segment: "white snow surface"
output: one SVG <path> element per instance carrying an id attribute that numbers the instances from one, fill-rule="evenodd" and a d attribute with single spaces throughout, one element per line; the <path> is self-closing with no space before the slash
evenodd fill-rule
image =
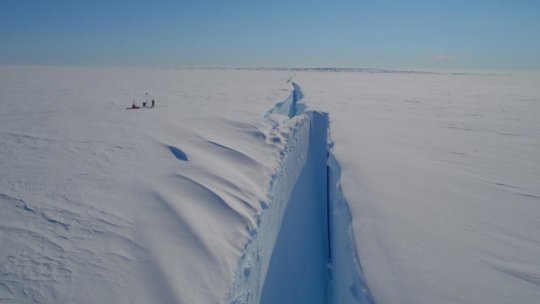
<path id="1" fill-rule="evenodd" d="M 352 214 L 355 240 L 367 283 L 376 303 L 538 303 L 540 296 L 540 78 L 535 76 L 337 73 L 299 73 L 295 81 L 303 87 L 305 104 L 330 113 L 332 138 L 335 143 L 333 152 L 342 167 L 341 185 Z"/>
<path id="2" fill-rule="evenodd" d="M 238 275 L 254 276 L 250 269 L 241 269 L 248 257 L 261 258 L 258 252 L 248 253 L 253 240 L 271 249 L 279 231 L 259 230 L 276 199 L 275 186 L 293 177 L 300 183 L 287 196 L 318 201 L 315 187 L 321 178 L 319 160 L 299 168 L 311 150 L 289 153 L 290 137 L 307 118 L 282 116 L 278 122 L 264 116 L 278 101 L 283 105 L 292 88 L 286 81 L 294 73 L 308 109 L 329 112 L 332 147 L 331 167 L 340 166 L 339 185 L 353 225 L 336 209 L 330 219 L 340 219 L 337 252 L 350 250 L 353 261 L 335 261 L 334 269 L 346 268 L 365 280 L 375 303 L 536 303 L 540 296 L 540 80 L 539 76 L 455 75 L 326 71 L 176 70 L 111 68 L 0 66 L 0 303 L 227 303 L 234 287 L 243 294 L 254 292 L 240 287 Z M 279 259 L 262 256 L 264 264 L 281 265 L 271 270 L 272 283 L 264 291 L 267 300 L 284 298 L 276 292 L 286 263 L 287 249 L 295 239 L 278 237 Z M 359 288 L 336 269 L 329 284 L 334 284 L 330 303 L 356 303 Z M 309 226 L 300 225 L 303 202 L 285 215 L 287 229 L 313 228 L 320 211 L 309 212 Z M 319 261 L 327 252 L 312 252 L 326 241 L 313 237 L 309 251 L 295 245 L 295 260 Z M 140 106 L 146 92 L 157 101 L 155 109 L 125 110 L 135 98 Z M 299 286 L 320 286 L 323 281 L 311 278 Z M 308 230 L 294 234 L 307 239 Z M 316 176 L 300 178 L 315 169 Z M 266 276 L 265 268 L 255 274 Z"/>
<path id="3" fill-rule="evenodd" d="M 0 301 L 14 303 L 225 303 L 240 256 L 265 202 L 271 175 L 276 169 L 281 142 L 280 134 L 272 135 L 271 124 L 262 117 L 271 104 L 286 98 L 291 91 L 279 73 L 236 72 L 44 67 L 2 67 L 0 85 L 1 114 L 0 131 Z M 125 110 L 136 98 L 140 106 L 146 92 L 157 101 L 155 109 Z"/>

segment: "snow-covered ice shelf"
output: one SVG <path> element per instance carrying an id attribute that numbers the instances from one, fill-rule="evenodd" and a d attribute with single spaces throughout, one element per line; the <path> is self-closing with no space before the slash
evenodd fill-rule
<path id="1" fill-rule="evenodd" d="M 0 76 L 0 302 L 87 303 L 302 303 L 534 303 L 540 296 L 540 223 L 540 120 L 540 78 L 533 76 L 495 76 L 383 73 L 356 71 L 294 71 L 298 85 L 287 84 L 291 71 L 215 70 L 181 70 L 2 66 Z M 135 98 L 141 103 L 146 91 L 157 101 L 155 109 L 125 110 Z"/>
<path id="2" fill-rule="evenodd" d="M 297 80 L 303 87 L 306 104 L 330 113 L 334 154 L 341 167 L 341 185 L 353 219 L 352 231 L 367 283 L 376 303 L 536 303 L 540 297 L 540 121 L 540 77 L 536 75 L 427 75 L 348 73 L 297 73 Z"/>
<path id="3" fill-rule="evenodd" d="M 281 138 L 268 133 L 273 127 L 262 115 L 277 100 L 283 100 L 289 93 L 289 87 L 282 81 L 283 75 L 235 72 L 39 67 L 1 67 L 0 170 L 0 244 L 0 299 L 7 302 L 150 303 L 225 303 L 238 261 L 267 199 L 271 176 L 277 169 L 279 153 L 283 144 Z M 156 109 L 124 110 L 136 98 L 140 104 L 145 92 L 157 100 Z M 259 78 L 246 88 L 243 83 Z"/>

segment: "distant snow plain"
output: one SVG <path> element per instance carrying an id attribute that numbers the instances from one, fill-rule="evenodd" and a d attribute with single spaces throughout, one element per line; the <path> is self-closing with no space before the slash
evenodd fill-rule
<path id="1" fill-rule="evenodd" d="M 308 299 L 326 303 L 536 303 L 540 295 L 540 77 L 509 75 L 463 75 L 331 70 L 224 70 L 0 66 L 0 303 L 270 303 L 273 299 L 293 303 Z M 311 121 L 305 114 L 312 111 L 329 113 L 331 168 L 340 168 L 338 186 L 345 204 L 327 210 L 329 228 L 342 227 L 327 235 L 314 219 L 325 213 L 309 211 L 311 201 L 319 201 L 317 178 L 302 180 L 306 172 L 319 172 L 321 160 L 309 165 L 311 144 L 301 142 L 303 133 L 296 130 Z M 290 76 L 302 91 L 301 111 L 294 117 L 267 112 L 291 96 Z M 157 102 L 154 109 L 125 110 L 135 100 L 141 105 L 146 91 Z M 330 260 L 320 265 L 339 245 L 351 254 L 351 261 Z M 281 218 L 272 214 L 275 201 L 283 202 L 287 230 L 280 232 Z M 286 268 L 303 270 L 294 280 L 278 276 Z M 289 212 L 285 205 L 296 200 L 305 202 Z M 287 265 L 288 257 L 295 261 L 307 261 L 305 266 Z M 273 256 L 274 244 L 288 244 Z M 343 262 L 353 274 L 341 272 Z M 343 218 L 339 208 L 347 211 L 350 218 Z"/>

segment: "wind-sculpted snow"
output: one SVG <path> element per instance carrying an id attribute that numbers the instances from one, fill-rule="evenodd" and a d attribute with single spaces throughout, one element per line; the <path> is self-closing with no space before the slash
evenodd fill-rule
<path id="1" fill-rule="evenodd" d="M 268 204 L 268 189 L 283 143 L 282 135 L 274 132 L 271 124 L 262 118 L 263 111 L 251 100 L 276 100 L 284 96 L 281 85 L 271 88 L 254 84 L 254 89 L 238 90 L 240 86 L 226 87 L 231 73 L 156 71 L 148 70 L 133 74 L 129 69 L 23 68 L 14 67 L 1 70 L 0 99 L 6 102 L 0 114 L 0 303 L 225 303 L 241 253 L 257 225 L 256 218 Z M 133 92 L 150 87 L 161 94 L 155 109 L 124 110 L 131 102 Z M 222 109 L 217 114 L 216 105 L 244 99 L 248 107 L 235 107 L 235 113 Z"/>

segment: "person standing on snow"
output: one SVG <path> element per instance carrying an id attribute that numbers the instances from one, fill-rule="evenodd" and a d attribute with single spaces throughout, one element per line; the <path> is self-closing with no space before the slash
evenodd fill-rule
<path id="1" fill-rule="evenodd" d="M 155 106 L 155 102 L 153 98 L 151 101 L 151 108 L 154 108 Z"/>

